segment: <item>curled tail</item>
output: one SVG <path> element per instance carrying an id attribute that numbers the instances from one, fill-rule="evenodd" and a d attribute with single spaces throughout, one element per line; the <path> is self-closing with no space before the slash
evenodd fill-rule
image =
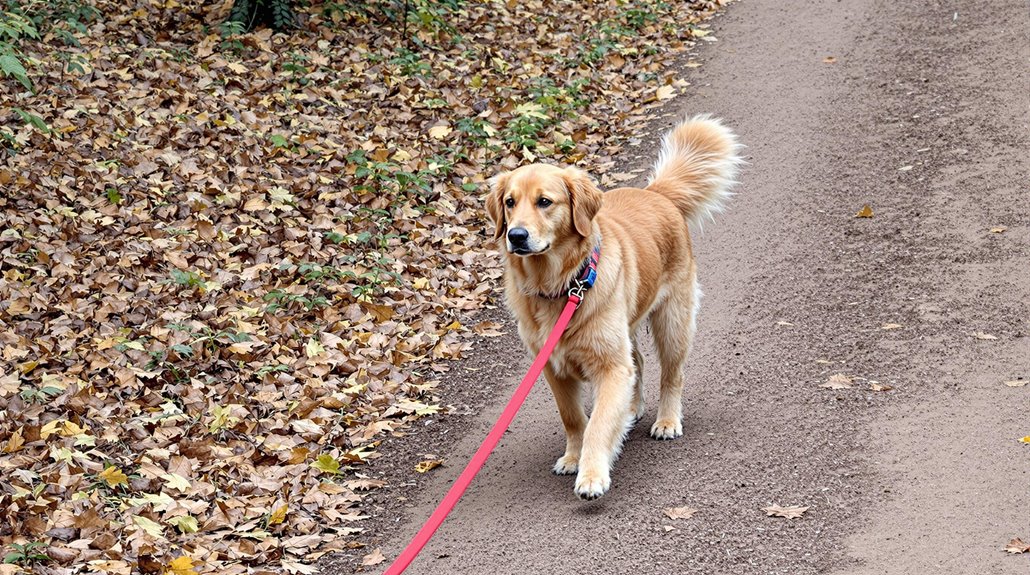
<path id="1" fill-rule="evenodd" d="M 735 184 L 738 165 L 743 161 L 738 154 L 741 147 L 734 133 L 718 120 L 705 114 L 682 121 L 664 137 L 662 150 L 647 188 L 664 196 L 675 204 L 686 220 L 699 223 L 723 209 L 723 204 L 731 194 L 730 190 Z"/>

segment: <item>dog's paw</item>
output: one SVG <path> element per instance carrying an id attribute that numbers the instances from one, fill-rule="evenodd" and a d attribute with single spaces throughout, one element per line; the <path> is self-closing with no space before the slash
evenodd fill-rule
<path id="1" fill-rule="evenodd" d="M 610 488 L 611 480 L 608 474 L 603 475 L 590 473 L 583 473 L 581 472 L 577 478 L 574 491 L 579 498 L 583 500 L 589 501 L 597 499 L 603 495 Z"/>
<path id="2" fill-rule="evenodd" d="M 650 434 L 652 438 L 662 440 L 668 440 L 683 436 L 682 425 L 679 420 L 665 419 L 660 419 L 655 422 L 651 428 Z"/>
<path id="3" fill-rule="evenodd" d="M 564 455 L 557 460 L 552 470 L 555 475 L 572 475 L 577 473 L 578 467 L 578 458 L 568 455 Z"/>

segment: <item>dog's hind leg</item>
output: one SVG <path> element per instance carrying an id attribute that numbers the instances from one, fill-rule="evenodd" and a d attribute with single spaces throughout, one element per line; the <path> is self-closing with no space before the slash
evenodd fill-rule
<path id="1" fill-rule="evenodd" d="M 633 397 L 634 423 L 638 422 L 643 417 L 645 410 L 645 404 L 643 392 L 643 357 L 639 350 L 638 344 L 636 338 L 634 338 L 632 344 L 633 361 L 635 370 L 635 384 Z"/>
<path id="2" fill-rule="evenodd" d="M 682 392 L 684 384 L 683 370 L 696 328 L 696 316 L 701 295 L 694 266 L 690 267 L 683 280 L 652 313 L 650 319 L 661 366 L 660 393 L 658 413 L 650 433 L 654 439 L 672 439 L 682 435 Z"/>
<path id="3" fill-rule="evenodd" d="M 566 451 L 556 462 L 552 471 L 557 475 L 571 475 L 577 472 L 587 419 L 584 409 L 581 394 L 582 383 L 576 378 L 563 374 L 556 373 L 549 364 L 545 369 L 545 377 L 552 390 L 566 434 Z"/>

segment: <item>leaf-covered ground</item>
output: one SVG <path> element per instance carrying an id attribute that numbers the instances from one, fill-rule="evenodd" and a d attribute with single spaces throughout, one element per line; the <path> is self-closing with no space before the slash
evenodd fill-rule
<path id="1" fill-rule="evenodd" d="M 310 572 L 309 563 L 329 550 L 361 544 L 362 494 L 382 484 L 362 476 L 362 464 L 376 455 L 377 442 L 423 416 L 439 412 L 438 377 L 480 331 L 489 334 L 494 324 L 463 325 L 458 319 L 494 296 L 500 271 L 481 206 L 484 180 L 497 171 L 533 160 L 580 164 L 610 184 L 626 176 L 606 173 L 652 109 L 681 88 L 671 55 L 709 37 L 703 21 L 723 2 L 413 2 L 405 24 L 395 2 L 317 4 L 307 8 L 295 34 L 218 32 L 230 5 L 168 2 L 96 2 L 99 15 L 67 45 L 55 33 L 21 46 L 35 92 L 11 78 L 0 79 L 0 142 L 5 147 L 0 176 L 0 543 L 15 564 L 0 567 L 0 572 L 178 573 Z"/>

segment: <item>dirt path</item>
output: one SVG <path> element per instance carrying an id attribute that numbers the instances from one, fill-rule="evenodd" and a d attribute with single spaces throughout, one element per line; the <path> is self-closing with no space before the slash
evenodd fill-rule
<path id="1" fill-rule="evenodd" d="M 711 112 L 726 119 L 748 146 L 748 166 L 731 209 L 696 240 L 705 297 L 687 376 L 685 436 L 671 443 L 649 440 L 645 424 L 632 432 L 614 472 L 612 491 L 595 503 L 580 503 L 572 493 L 573 478 L 551 476 L 549 468 L 564 447 L 560 424 L 546 385 L 539 385 L 484 471 L 409 573 L 565 574 L 570 573 L 883 573 L 1026 574 L 1030 556 L 1008 556 L 1000 550 L 1012 536 L 1030 540 L 1030 447 L 1015 440 L 1030 433 L 1030 387 L 1006 387 L 1003 381 L 1030 377 L 1030 218 L 1028 206 L 1028 28 L 1025 1 L 1005 0 L 971 11 L 966 1 L 896 2 L 885 0 L 742 0 L 715 23 L 718 46 L 700 51 L 704 67 L 684 74 L 694 84 L 653 131 L 658 135 L 683 113 Z M 417 529 L 479 443 L 518 378 L 508 372 L 490 383 L 501 390 L 460 433 L 435 432 L 439 444 L 422 445 L 452 463 L 432 473 L 382 551 L 392 558 Z M 811 507 L 801 520 L 768 519 L 759 509 L 773 503 Z M 477 365 L 509 364 L 523 353 L 512 343 L 512 349 L 494 347 Z M 855 377 L 853 389 L 828 390 L 817 385 L 836 372 Z M 661 509 L 685 504 L 700 511 L 690 520 L 667 520 Z M 657 362 L 648 354 L 649 421 L 655 410 Z M 649 164 L 655 155 L 647 137 L 628 167 Z M 875 213 L 869 220 L 852 217 L 867 202 Z M 869 379 L 894 389 L 871 392 Z"/>

